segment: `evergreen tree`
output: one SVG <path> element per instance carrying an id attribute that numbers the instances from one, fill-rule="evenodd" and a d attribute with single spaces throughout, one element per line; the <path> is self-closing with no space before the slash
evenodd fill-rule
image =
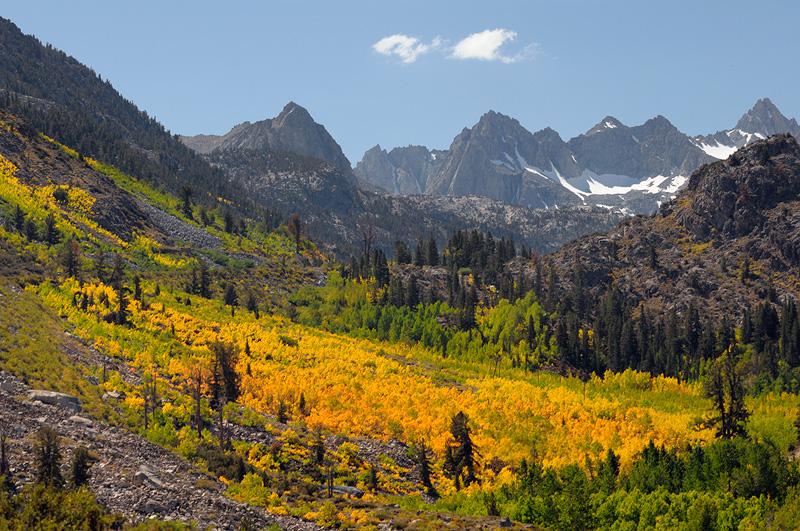
<path id="1" fill-rule="evenodd" d="M 43 238 L 45 242 L 49 246 L 55 245 L 59 242 L 60 238 L 59 232 L 56 226 L 56 221 L 53 212 L 49 212 L 45 220 L 45 225 L 43 234 Z"/>
<path id="2" fill-rule="evenodd" d="M 199 270 L 198 291 L 200 296 L 207 299 L 211 297 L 210 282 L 210 276 L 209 269 L 205 261 L 201 259 L 199 262 Z"/>
<path id="3" fill-rule="evenodd" d="M 181 209 L 183 214 L 189 219 L 193 219 L 192 198 L 195 193 L 193 187 L 186 185 L 181 186 L 179 195 L 182 205 Z"/>
<path id="4" fill-rule="evenodd" d="M 121 254 L 116 252 L 115 256 L 111 275 L 109 280 L 112 284 L 116 284 L 123 281 L 125 274 L 125 265 Z"/>
<path id="5" fill-rule="evenodd" d="M 93 267 L 95 275 L 99 282 L 105 282 L 106 273 L 106 269 L 105 256 L 101 248 L 98 248 L 94 254 L 93 261 Z"/>
<path id="6" fill-rule="evenodd" d="M 439 266 L 439 257 L 438 248 L 435 240 L 431 232 L 426 249 L 425 259 L 425 263 L 430 266 Z"/>
<path id="7" fill-rule="evenodd" d="M 61 451 L 59 447 L 60 443 L 60 438 L 57 432 L 53 428 L 47 427 L 43 427 L 36 435 L 36 440 L 34 449 L 36 473 L 36 483 L 59 489 L 63 486 L 64 481 L 60 469 L 62 457 Z"/>
<path id="8" fill-rule="evenodd" d="M 91 458 L 88 449 L 83 446 L 79 446 L 74 451 L 72 460 L 70 464 L 70 475 L 69 482 L 75 489 L 87 484 L 91 476 L 89 470 L 91 466 Z"/>
<path id="9" fill-rule="evenodd" d="M 396 264 L 410 264 L 412 260 L 411 252 L 406 244 L 402 240 L 397 240 L 394 244 L 393 258 Z"/>
<path id="10" fill-rule="evenodd" d="M 245 304 L 247 311 L 253 313 L 255 318 L 259 319 L 258 299 L 253 289 L 249 288 L 246 293 Z"/>
<path id="11" fill-rule="evenodd" d="M 414 254 L 414 265 L 418 267 L 422 267 L 426 263 L 425 248 L 422 235 L 419 235 L 417 245 Z"/>
<path id="12" fill-rule="evenodd" d="M 416 307 L 420 302 L 419 297 L 419 293 L 417 285 L 417 280 L 415 276 L 411 275 L 408 280 L 405 289 L 405 298 L 404 302 L 407 307 L 412 309 Z"/>
<path id="13" fill-rule="evenodd" d="M 138 274 L 134 274 L 133 278 L 134 290 L 134 300 L 140 303 L 142 302 L 141 280 Z"/>
<path id="14" fill-rule="evenodd" d="M 216 341 L 210 345 L 210 349 L 213 355 L 212 386 L 219 389 L 219 398 L 224 398 L 224 402 L 234 402 L 239 398 L 240 392 L 240 378 L 236 370 L 236 366 L 238 362 L 238 353 L 236 347 L 231 343 L 225 343 Z"/>
<path id="15" fill-rule="evenodd" d="M 456 478 L 460 478 L 463 473 L 463 486 L 469 486 L 476 478 L 476 474 L 479 454 L 474 444 L 471 439 L 471 433 L 468 416 L 461 411 L 451 419 L 452 453 L 453 473 Z"/>
<path id="16" fill-rule="evenodd" d="M 376 282 L 379 287 L 385 287 L 390 281 L 391 274 L 390 271 L 385 254 L 382 250 L 377 250 L 373 252 L 374 256 L 373 265 L 373 275 L 375 278 Z"/>
<path id="17" fill-rule="evenodd" d="M 223 296 L 223 300 L 225 305 L 233 307 L 238 306 L 238 296 L 237 291 L 233 282 L 229 281 L 226 285 L 225 291 Z"/>
<path id="18" fill-rule="evenodd" d="M 36 224 L 31 215 L 26 220 L 24 226 L 24 233 L 26 238 L 30 241 L 39 241 L 39 232 Z"/>
<path id="19" fill-rule="evenodd" d="M 24 228 L 26 218 L 25 214 L 21 209 L 18 203 L 15 207 L 13 215 L 13 224 L 17 232 L 22 233 Z"/>
<path id="20" fill-rule="evenodd" d="M 436 492 L 431 480 L 431 471 L 432 463 L 428 454 L 428 450 L 423 440 L 412 447 L 412 451 L 415 461 L 419 468 L 419 472 L 418 474 L 420 483 L 425 487 L 427 493 L 432 496 L 437 496 Z"/>
<path id="21" fill-rule="evenodd" d="M 59 254 L 59 261 L 64 270 L 65 275 L 68 277 L 76 277 L 80 270 L 80 265 L 81 249 L 79 244 L 70 238 L 63 244 Z"/>
<path id="22" fill-rule="evenodd" d="M 706 396 L 712 400 L 713 414 L 704 422 L 705 426 L 716 428 L 716 436 L 725 439 L 746 435 L 745 424 L 750 415 L 745 404 L 746 390 L 744 386 L 745 367 L 738 363 L 733 352 L 729 352 L 716 360 L 710 368 L 704 387 Z"/>
<path id="23" fill-rule="evenodd" d="M 128 319 L 128 308 L 129 302 L 127 296 L 128 289 L 125 287 L 124 283 L 121 279 L 115 283 L 114 287 L 117 297 L 118 306 L 115 314 L 116 320 L 116 324 L 123 325 L 127 323 Z"/>
<path id="24" fill-rule="evenodd" d="M 231 234 L 235 233 L 235 221 L 233 215 L 227 210 L 224 215 L 224 229 L 226 233 Z"/>

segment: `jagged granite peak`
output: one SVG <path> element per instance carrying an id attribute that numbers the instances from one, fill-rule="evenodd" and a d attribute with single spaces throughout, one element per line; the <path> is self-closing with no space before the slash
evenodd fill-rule
<path id="1" fill-rule="evenodd" d="M 694 144 L 690 138 L 682 133 L 664 117 L 660 115 L 639 126 L 628 127 L 612 117 L 607 117 L 586 133 L 570 140 L 567 144 L 570 149 L 585 168 L 599 175 L 612 175 L 625 176 L 637 180 L 641 180 L 657 176 L 671 177 L 686 172 L 686 167 L 696 168 L 700 164 L 713 160 Z"/>
<path id="2" fill-rule="evenodd" d="M 604 119 L 584 134 L 586 136 L 590 136 L 602 132 L 617 129 L 623 130 L 627 130 L 628 128 L 618 120 L 612 116 L 606 116 Z"/>
<path id="3" fill-rule="evenodd" d="M 550 208 L 556 205 L 578 204 L 581 199 L 558 183 L 561 177 L 569 178 L 579 175 L 578 165 L 570 155 L 565 154 L 565 145 L 554 132 L 546 132 L 539 136 L 547 142 L 543 144 L 516 120 L 500 113 L 489 111 L 470 129 L 465 129 L 455 138 L 448 151 L 437 159 L 436 172 L 429 177 L 424 193 L 434 195 L 479 195 L 513 204 L 523 205 L 532 208 Z M 557 160 L 565 164 L 561 169 L 555 166 Z"/>
<path id="4" fill-rule="evenodd" d="M 307 110 L 294 102 L 289 102 L 277 117 L 252 123 L 244 122 L 234 127 L 224 135 L 202 135 L 180 138 L 185 144 L 199 153 L 208 154 L 216 150 L 228 150 L 251 149 L 279 151 L 289 151 L 303 155 L 315 157 L 330 163 L 354 182 L 351 165 L 338 144 L 322 125 L 315 122 Z"/>
<path id="5" fill-rule="evenodd" d="M 759 100 L 750 110 L 741 117 L 734 128 L 717 132 L 711 135 L 694 137 L 694 141 L 703 151 L 717 159 L 725 159 L 736 150 L 758 140 L 764 139 L 775 134 L 788 133 L 800 139 L 800 126 L 794 118 L 787 119 L 767 97 Z"/>
<path id="6" fill-rule="evenodd" d="M 395 148 L 388 152 L 377 145 L 365 153 L 363 158 L 355 167 L 356 174 L 364 179 L 369 181 L 392 193 L 411 195 L 424 193 L 427 180 L 435 164 L 438 152 L 433 152 L 423 146 L 411 146 Z"/>
<path id="7" fill-rule="evenodd" d="M 766 137 L 781 133 L 789 133 L 796 137 L 800 132 L 800 127 L 795 119 L 788 120 L 768 98 L 763 98 L 758 101 L 751 110 L 746 113 L 739 121 L 736 126 L 736 129 L 753 134 L 758 133 Z"/>
<path id="8" fill-rule="evenodd" d="M 370 150 L 358 167 L 359 175 L 393 193 L 419 193 L 416 187 L 425 182 L 423 193 L 431 195 L 481 195 L 506 202 L 536 208 L 545 208 L 578 202 L 634 213 L 651 213 L 671 198 L 684 186 L 692 172 L 703 164 L 726 158 L 739 147 L 770 134 L 784 131 L 800 137 L 800 128 L 795 120 L 786 119 L 768 99 L 762 99 L 740 120 L 737 128 L 705 137 L 690 138 L 677 129 L 666 117 L 659 115 L 638 126 L 627 126 L 613 116 L 607 116 L 583 134 L 564 142 L 555 130 L 546 128 L 532 135 L 515 119 L 492 110 L 484 114 L 472 128 L 464 128 L 454 139 L 448 151 L 431 152 L 436 162 L 426 166 L 427 179 L 420 175 L 419 162 L 414 170 L 390 151 Z M 401 186 L 401 175 L 407 175 L 408 187 Z"/>

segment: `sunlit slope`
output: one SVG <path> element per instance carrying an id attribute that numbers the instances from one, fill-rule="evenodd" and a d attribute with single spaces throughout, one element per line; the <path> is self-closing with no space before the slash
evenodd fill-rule
<path id="1" fill-rule="evenodd" d="M 595 459 L 611 447 L 620 455 L 624 467 L 650 440 L 670 446 L 692 444 L 712 438 L 710 432 L 694 429 L 695 421 L 710 408 L 699 386 L 630 371 L 593 378 L 584 386 L 578 379 L 566 379 L 545 372 L 534 376 L 511 370 L 492 375 L 484 366 L 454 363 L 418 363 L 415 359 L 431 357 L 416 348 L 349 338 L 300 326 L 276 315 L 255 319 L 251 313 L 239 312 L 232 318 L 230 309 L 218 301 L 191 298 L 191 306 L 185 306 L 186 293 L 163 290 L 158 296 L 146 295 L 146 309 L 137 303 L 131 304 L 131 326 L 117 326 L 98 318 L 109 310 L 96 301 L 108 299 L 113 307 L 114 293 L 108 286 L 87 284 L 82 287 L 70 280 L 57 287 L 45 282 L 36 289 L 45 302 L 76 327 L 74 333 L 94 342 L 97 348 L 142 370 L 153 370 L 179 387 L 197 368 L 208 370 L 212 361 L 208 346 L 215 341 L 235 343 L 240 352 L 237 370 L 242 376 L 242 404 L 271 414 L 282 401 L 311 428 L 352 435 L 394 437 L 407 441 L 426 440 L 440 457 L 445 448 L 452 416 L 462 410 L 472 419 L 475 440 L 486 463 L 497 457 L 510 465 L 537 452 L 546 464 L 555 466 L 583 462 L 587 455 Z M 756 409 L 755 423 L 770 424 L 769 418 L 792 406 L 775 396 Z M 96 302 L 84 310 L 72 304 L 73 295 L 82 290 Z M 306 415 L 297 410 L 301 394 L 306 404 Z M 155 286 L 143 284 L 145 294 L 152 294 Z"/>

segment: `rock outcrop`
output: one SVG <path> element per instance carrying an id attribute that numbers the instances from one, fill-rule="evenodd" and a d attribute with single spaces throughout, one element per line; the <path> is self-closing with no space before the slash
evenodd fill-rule
<path id="1" fill-rule="evenodd" d="M 562 288 L 567 291 L 577 263 L 581 265 L 586 287 L 600 298 L 609 285 L 616 286 L 634 308 L 641 304 L 656 314 L 675 309 L 679 315 L 691 304 L 702 307 L 706 318 L 719 321 L 725 317 L 736 323 L 748 306 L 769 298 L 776 303 L 787 297 L 797 298 L 800 286 L 796 272 L 800 264 L 800 145 L 792 135 L 782 134 L 748 145 L 727 159 L 704 166 L 693 173 L 687 187 L 652 216 L 639 216 L 623 221 L 615 230 L 582 238 L 565 246 L 549 257 L 562 281 Z M 750 273 L 741 273 L 745 263 L 749 264 Z"/>

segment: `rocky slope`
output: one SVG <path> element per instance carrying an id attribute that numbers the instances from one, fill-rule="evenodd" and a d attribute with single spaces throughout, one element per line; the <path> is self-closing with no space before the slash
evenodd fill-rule
<path id="1" fill-rule="evenodd" d="M 800 288 L 796 274 L 800 259 L 800 145 L 793 136 L 786 134 L 759 141 L 740 150 L 726 160 L 703 166 L 693 173 L 687 187 L 651 217 L 640 216 L 624 221 L 615 230 L 582 238 L 550 255 L 566 290 L 578 260 L 585 274 L 584 281 L 593 292 L 601 293 L 610 285 L 617 286 L 634 306 L 641 304 L 659 313 L 674 308 L 681 312 L 691 303 L 702 307 L 707 317 L 721 319 L 724 315 L 736 322 L 747 306 L 765 298 L 776 302 L 786 297 L 796 297 Z"/>
<path id="2" fill-rule="evenodd" d="M 226 486 L 176 455 L 138 436 L 64 408 L 35 401 L 21 400 L 28 392 L 28 387 L 8 373 L 0 373 L 0 416 L 8 441 L 12 476 L 17 484 L 22 485 L 31 482 L 35 476 L 31 443 L 34 435 L 45 426 L 56 429 L 67 445 L 61 452 L 69 459 L 77 446 L 84 445 L 98 458 L 91 470 L 90 488 L 109 511 L 121 513 L 131 522 L 140 522 L 152 518 L 185 522 L 197 522 L 200 529 L 238 530 L 241 520 L 247 516 L 260 530 L 275 522 L 283 529 L 300 531 L 322 529 L 315 524 L 286 516 L 275 516 L 225 497 Z"/>

